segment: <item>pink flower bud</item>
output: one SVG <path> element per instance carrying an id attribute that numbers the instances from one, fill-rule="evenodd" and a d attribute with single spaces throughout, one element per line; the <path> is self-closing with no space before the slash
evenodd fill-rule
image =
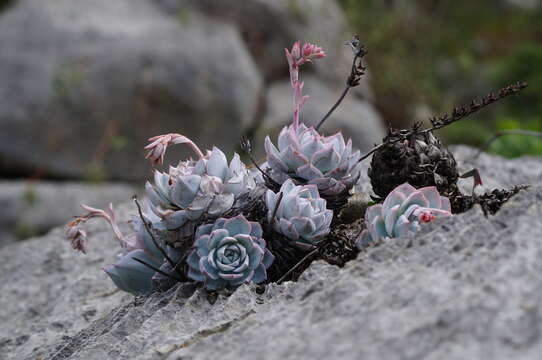
<path id="1" fill-rule="evenodd" d="M 293 44 L 291 52 L 293 58 L 297 60 L 300 59 L 301 55 L 300 43 L 301 42 L 297 41 Z"/>
<path id="2" fill-rule="evenodd" d="M 307 60 L 305 61 L 310 61 L 311 58 L 321 58 L 325 56 L 325 54 L 321 47 L 319 47 L 313 44 L 307 43 L 305 43 L 303 47 L 303 57 Z"/>
<path id="3" fill-rule="evenodd" d="M 150 144 L 145 147 L 148 152 L 145 158 L 148 158 L 151 162 L 152 165 L 163 164 L 164 157 L 168 146 L 175 144 L 188 144 L 197 155 L 201 158 L 204 156 L 199 147 L 188 138 L 180 134 L 170 133 L 171 134 L 160 135 L 149 138 Z"/>
<path id="4" fill-rule="evenodd" d="M 68 224 L 66 231 L 66 237 L 71 243 L 73 249 L 81 252 L 86 254 L 86 243 L 87 233 L 79 227 L 79 221 L 76 219 Z"/>

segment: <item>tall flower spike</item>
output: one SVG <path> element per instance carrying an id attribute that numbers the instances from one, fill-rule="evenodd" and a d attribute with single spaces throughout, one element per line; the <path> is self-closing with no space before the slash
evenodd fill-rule
<path id="1" fill-rule="evenodd" d="M 291 51 L 285 48 L 285 54 L 289 65 L 289 69 L 291 84 L 294 91 L 293 96 L 293 125 L 294 129 L 297 129 L 299 125 L 299 114 L 302 107 L 308 98 L 308 96 L 303 96 L 302 94 L 303 82 L 299 82 L 299 67 L 305 63 L 310 62 L 314 59 L 325 57 L 325 53 L 322 48 L 310 43 L 306 43 L 301 47 L 300 42 L 296 41 L 293 45 Z"/>
<path id="2" fill-rule="evenodd" d="M 113 204 L 111 202 L 105 210 L 104 210 L 91 207 L 81 203 L 81 207 L 85 210 L 89 212 L 87 215 L 88 219 L 95 217 L 101 217 L 105 219 L 110 225 L 115 235 L 115 236 L 122 246 L 125 246 L 126 242 L 124 236 L 120 230 L 118 226 L 115 213 L 113 208 Z"/>
<path id="3" fill-rule="evenodd" d="M 152 166 L 153 165 L 163 164 L 164 157 L 168 146 L 176 144 L 185 144 L 189 145 L 194 152 L 198 155 L 198 158 L 203 158 L 204 155 L 197 145 L 191 140 L 187 137 L 180 134 L 174 133 L 169 133 L 171 134 L 160 135 L 149 138 L 150 144 L 145 147 L 148 152 L 145 158 L 148 158 L 151 162 Z"/>
<path id="4" fill-rule="evenodd" d="M 269 177 L 279 184 L 283 184 L 287 179 L 292 179 L 299 184 L 316 184 L 320 195 L 328 200 L 328 207 L 338 209 L 346 202 L 348 193 L 359 177 L 359 172 L 356 168 L 360 155 L 359 151 L 353 151 L 351 140 L 345 141 L 341 133 L 326 137 L 320 134 L 312 127 L 308 127 L 299 121 L 300 110 L 309 97 L 302 95 L 303 83 L 299 81 L 299 67 L 303 64 L 326 55 L 320 47 L 306 42 L 301 48 L 299 41 L 293 44 L 292 51 L 285 50 L 289 66 L 291 84 L 293 88 L 293 123 L 289 126 L 284 127 L 279 135 L 277 149 L 268 136 L 265 140 L 265 147 L 269 172 Z"/>

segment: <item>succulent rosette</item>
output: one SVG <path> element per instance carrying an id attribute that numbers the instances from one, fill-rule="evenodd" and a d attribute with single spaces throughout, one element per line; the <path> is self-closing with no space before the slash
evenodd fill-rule
<path id="1" fill-rule="evenodd" d="M 222 215 L 234 205 L 238 197 L 254 188 L 256 182 L 236 153 L 229 164 L 223 152 L 216 147 L 198 160 L 182 161 L 177 167 L 171 166 L 168 173 L 163 173 L 155 170 L 154 185 L 147 181 L 146 192 L 150 202 L 150 207 L 153 212 L 160 217 L 164 226 L 169 230 L 178 229 L 190 221 L 197 221 L 203 217 L 216 218 Z"/>
<path id="2" fill-rule="evenodd" d="M 259 223 L 248 221 L 242 214 L 229 219 L 221 218 L 217 220 L 212 224 L 200 225 L 196 231 L 194 248 L 187 258 L 187 262 L 189 266 L 188 277 L 194 280 L 204 282 L 207 290 L 215 290 L 230 286 L 237 286 L 247 282 L 261 283 L 267 279 L 267 270 L 274 260 L 273 256 L 266 247 L 266 243 L 262 236 L 262 229 Z"/>
<path id="3" fill-rule="evenodd" d="M 268 190 L 266 194 L 266 203 L 268 210 L 268 221 L 273 224 L 275 230 L 293 241 L 296 246 L 304 250 L 310 250 L 330 232 L 330 226 L 333 216 L 333 211 L 326 209 L 326 200 L 320 197 L 318 190 L 316 185 L 295 185 L 291 179 L 287 179 L 282 185 L 279 193 Z M 279 204 L 280 193 L 282 193 L 282 198 Z"/>
<path id="4" fill-rule="evenodd" d="M 351 139 L 346 142 L 340 132 L 330 136 L 324 136 L 320 134 L 313 128 L 300 123 L 299 125 L 294 124 L 284 127 L 278 136 L 278 148 L 273 144 L 268 135 L 265 140 L 265 148 L 267 156 L 267 162 L 272 179 L 281 184 L 290 178 L 299 182 L 317 185 L 322 196 L 333 196 L 350 189 L 358 181 L 359 173 L 356 169 L 360 155 L 360 151 L 353 151 Z"/>
<path id="5" fill-rule="evenodd" d="M 420 229 L 420 225 L 431 221 L 438 217 L 451 216 L 451 210 L 449 198 L 440 195 L 437 189 L 433 186 L 417 189 L 409 184 L 405 183 L 395 188 L 386 198 L 383 204 L 377 204 L 368 208 L 365 215 L 365 223 L 367 228 L 360 235 L 357 242 L 359 248 L 361 248 L 380 239 L 402 237 L 414 234 Z"/>

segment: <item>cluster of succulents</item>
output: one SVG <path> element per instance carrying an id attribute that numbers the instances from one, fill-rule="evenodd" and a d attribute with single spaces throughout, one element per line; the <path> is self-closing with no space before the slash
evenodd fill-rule
<path id="1" fill-rule="evenodd" d="M 285 50 L 293 92 L 293 121 L 280 132 L 276 147 L 268 135 L 265 139 L 266 163 L 258 164 L 250 157 L 259 173 L 249 170 L 236 153 L 229 163 L 226 156 L 218 147 L 204 152 L 185 135 L 171 133 L 150 138 L 146 156 L 153 165 L 163 164 L 167 147 L 176 144 L 184 144 L 190 147 L 197 157 L 181 161 L 166 173 L 155 170 L 153 183 L 146 182 L 147 204 L 144 212 L 136 199 L 139 215 L 132 219 L 133 234 L 125 235 L 120 231 L 112 205 L 103 210 L 82 206 L 88 212 L 70 222 L 66 234 L 74 249 L 86 252 L 86 231 L 80 226 L 90 218 L 100 217 L 109 222 L 123 250 L 119 262 L 104 269 L 119 289 L 136 294 L 146 294 L 163 288 L 163 278 L 169 279 L 166 284 L 191 281 L 199 282 L 209 291 L 233 288 L 245 283 L 260 283 L 283 279 L 308 258 L 317 253 L 324 259 L 329 244 L 337 251 L 358 251 L 381 240 L 412 235 L 424 224 L 440 217 L 451 215 L 450 197 L 459 194 L 456 183 L 459 177 L 453 156 L 433 134 L 432 130 L 440 128 L 478 110 L 482 105 L 475 103 L 469 107 L 454 110 L 453 117 L 445 116 L 432 120 L 433 128 L 421 130 L 418 125 L 409 130 L 391 131 L 381 144 L 363 157 L 340 132 L 328 137 L 317 130 L 338 105 L 350 87 L 357 86 L 365 69 L 360 60 L 367 53 L 355 36 L 350 44 L 354 52 L 354 61 L 345 92 L 316 127 L 302 123 L 299 117 L 301 108 L 309 97 L 302 94 L 303 84 L 298 77 L 301 65 L 326 56 L 321 48 L 312 44 L 295 42 L 291 50 Z M 368 175 L 379 203 L 368 208 L 365 213 L 364 229 L 357 238 L 333 237 L 341 222 L 340 214 L 361 174 L 357 165 L 370 154 L 374 154 Z M 501 91 L 500 97 L 519 91 L 512 87 Z M 484 106 L 497 100 L 492 96 L 481 101 Z M 340 254 L 337 258 L 349 258 Z"/>

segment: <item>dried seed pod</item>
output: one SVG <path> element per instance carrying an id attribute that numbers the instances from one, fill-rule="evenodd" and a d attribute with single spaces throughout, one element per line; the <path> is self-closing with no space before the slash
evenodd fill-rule
<path id="1" fill-rule="evenodd" d="M 451 153 L 432 132 L 419 132 L 416 125 L 413 129 L 403 130 L 390 130 L 388 134 L 383 141 L 384 145 L 374 153 L 368 173 L 373 190 L 377 196 L 383 199 L 395 188 L 404 183 L 408 183 L 417 188 L 429 186 L 436 186 L 439 192 L 445 196 L 451 196 L 458 193 L 457 182 L 459 176 L 455 159 Z"/>

